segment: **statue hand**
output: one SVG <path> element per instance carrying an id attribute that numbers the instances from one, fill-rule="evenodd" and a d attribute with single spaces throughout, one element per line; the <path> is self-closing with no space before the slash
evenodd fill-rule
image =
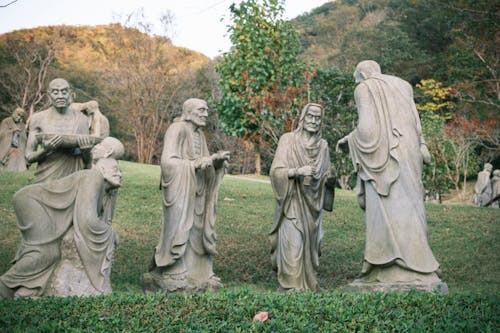
<path id="1" fill-rule="evenodd" d="M 335 151 L 338 153 L 341 153 L 345 151 L 347 147 L 348 150 L 348 137 L 346 136 L 338 141 L 335 147 Z"/>
<path id="2" fill-rule="evenodd" d="M 226 161 L 230 159 L 230 152 L 228 151 L 218 151 L 217 153 L 212 155 L 212 159 L 214 162 L 217 161 Z"/>
<path id="3" fill-rule="evenodd" d="M 431 157 L 430 153 L 426 144 L 421 144 L 420 147 L 420 151 L 422 155 L 424 164 L 429 165 L 430 165 L 431 161 Z"/>
<path id="4" fill-rule="evenodd" d="M 311 166 L 304 166 L 297 169 L 296 175 L 307 176 L 312 176 L 314 173 L 315 172 L 315 168 Z"/>
<path id="5" fill-rule="evenodd" d="M 201 169 L 203 170 L 211 166 L 212 166 L 213 160 L 212 162 L 212 157 L 202 157 L 196 160 L 195 159 L 194 165 L 195 169 Z"/>
<path id="6" fill-rule="evenodd" d="M 61 145 L 63 140 L 61 135 L 54 135 L 51 139 L 44 142 L 43 147 L 44 145 L 44 150 L 48 152 L 51 152 L 55 150 Z"/>
<path id="7" fill-rule="evenodd" d="M 79 136 L 77 142 L 79 148 L 84 149 L 89 149 L 93 147 L 93 144 L 91 138 L 87 136 Z"/>

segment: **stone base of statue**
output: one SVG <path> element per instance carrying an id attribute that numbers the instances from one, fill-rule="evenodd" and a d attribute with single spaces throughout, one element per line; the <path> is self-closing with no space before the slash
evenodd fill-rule
<path id="1" fill-rule="evenodd" d="M 347 285 L 344 289 L 348 291 L 365 292 L 380 292 L 416 290 L 439 294 L 448 294 L 448 285 L 440 279 L 436 273 L 424 274 L 406 270 L 396 265 L 388 267 L 375 267 L 367 274 Z"/>
<path id="2" fill-rule="evenodd" d="M 223 285 L 218 277 L 214 275 L 207 280 L 202 282 L 198 281 L 194 281 L 186 276 L 186 274 L 161 274 L 153 271 L 142 274 L 142 287 L 145 294 L 150 295 L 159 292 L 167 293 L 180 292 L 192 292 L 215 291 L 223 287 Z"/>
<path id="3" fill-rule="evenodd" d="M 104 271 L 105 279 L 103 290 L 100 291 L 95 288 L 89 279 L 83 264 L 78 253 L 74 239 L 74 232 L 72 226 L 61 240 L 61 258 L 55 269 L 53 274 L 47 286 L 44 296 L 90 296 L 95 295 L 108 294 L 112 292 L 111 283 L 111 265 Z"/>

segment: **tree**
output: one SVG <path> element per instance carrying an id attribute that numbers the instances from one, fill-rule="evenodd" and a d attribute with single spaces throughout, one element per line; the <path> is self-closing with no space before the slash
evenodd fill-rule
<path id="1" fill-rule="evenodd" d="M 190 63 L 188 59 L 193 56 L 188 50 L 173 48 L 169 39 L 162 36 L 151 36 L 153 26 L 146 22 L 141 11 L 131 14 L 127 23 L 133 27 L 118 26 L 110 32 L 110 38 L 114 43 L 98 45 L 102 53 L 107 57 L 110 65 L 105 74 L 108 78 L 113 91 L 109 94 L 111 104 L 118 109 L 121 114 L 118 122 L 123 132 L 133 135 L 135 145 L 130 151 L 135 152 L 139 163 L 151 163 L 159 158 L 155 154 L 168 124 L 173 120 L 176 97 L 180 87 L 181 76 Z"/>
<path id="2" fill-rule="evenodd" d="M 350 189 L 351 176 L 354 174 L 354 169 L 348 155 L 334 153 L 333 150 L 338 140 L 347 135 L 356 126 L 357 116 L 356 108 L 354 104 L 354 94 L 355 82 L 351 73 L 345 73 L 337 69 L 332 68 L 318 70 L 310 85 L 311 99 L 323 105 L 324 109 L 323 128 L 323 137 L 328 141 L 331 153 L 330 157 L 336 171 L 339 184 L 342 189 Z"/>
<path id="3" fill-rule="evenodd" d="M 15 105 L 24 109 L 28 112 L 28 120 L 36 108 L 38 108 L 43 104 L 52 64 L 55 59 L 55 42 L 39 41 L 32 33 L 26 33 L 20 32 L 6 39 L 5 48 L 1 52 L 0 86 L 2 87 L 13 109 Z"/>
<path id="4" fill-rule="evenodd" d="M 261 143 L 266 142 L 275 146 L 282 133 L 293 128 L 301 105 L 306 101 L 308 80 L 313 76 L 298 59 L 300 49 L 297 32 L 292 28 L 291 24 L 281 18 L 284 10 L 282 0 L 249 0 L 229 6 L 232 22 L 228 30 L 233 47 L 223 57 L 215 69 L 220 76 L 221 93 L 222 97 L 218 110 L 222 127 L 226 133 L 243 138 L 252 143 L 255 153 L 255 167 L 257 175 L 261 173 Z"/>

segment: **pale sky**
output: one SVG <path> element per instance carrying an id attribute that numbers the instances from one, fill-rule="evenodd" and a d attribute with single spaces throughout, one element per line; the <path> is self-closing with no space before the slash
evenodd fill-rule
<path id="1" fill-rule="evenodd" d="M 123 23 L 125 16 L 143 7 L 146 20 L 153 24 L 158 34 L 162 31 L 159 18 L 169 10 L 173 15 L 175 21 L 168 34 L 175 46 L 182 46 L 202 53 L 212 58 L 230 49 L 229 39 L 226 35 L 229 18 L 229 5 L 234 2 L 238 3 L 242 0 L 98 0 L 19 0 L 6 7 L 0 8 L 0 34 L 24 28 L 31 28 L 41 26 L 66 24 L 67 25 L 96 25 L 117 22 Z M 327 0 L 285 0 L 285 18 L 290 19 L 307 12 L 329 1 Z M 0 7 L 9 3 L 13 0 L 0 0 Z"/>

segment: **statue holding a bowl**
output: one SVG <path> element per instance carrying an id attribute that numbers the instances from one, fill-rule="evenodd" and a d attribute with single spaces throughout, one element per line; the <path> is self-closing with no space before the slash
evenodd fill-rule
<path id="1" fill-rule="evenodd" d="M 70 86 L 66 80 L 57 77 L 49 83 L 48 94 L 52 105 L 47 109 L 33 114 L 29 123 L 29 132 L 26 149 L 26 158 L 29 164 L 37 162 L 34 183 L 44 182 L 59 179 L 90 166 L 91 162 L 90 148 L 103 139 L 89 135 L 88 118 L 83 114 L 71 106 L 72 99 Z"/>

